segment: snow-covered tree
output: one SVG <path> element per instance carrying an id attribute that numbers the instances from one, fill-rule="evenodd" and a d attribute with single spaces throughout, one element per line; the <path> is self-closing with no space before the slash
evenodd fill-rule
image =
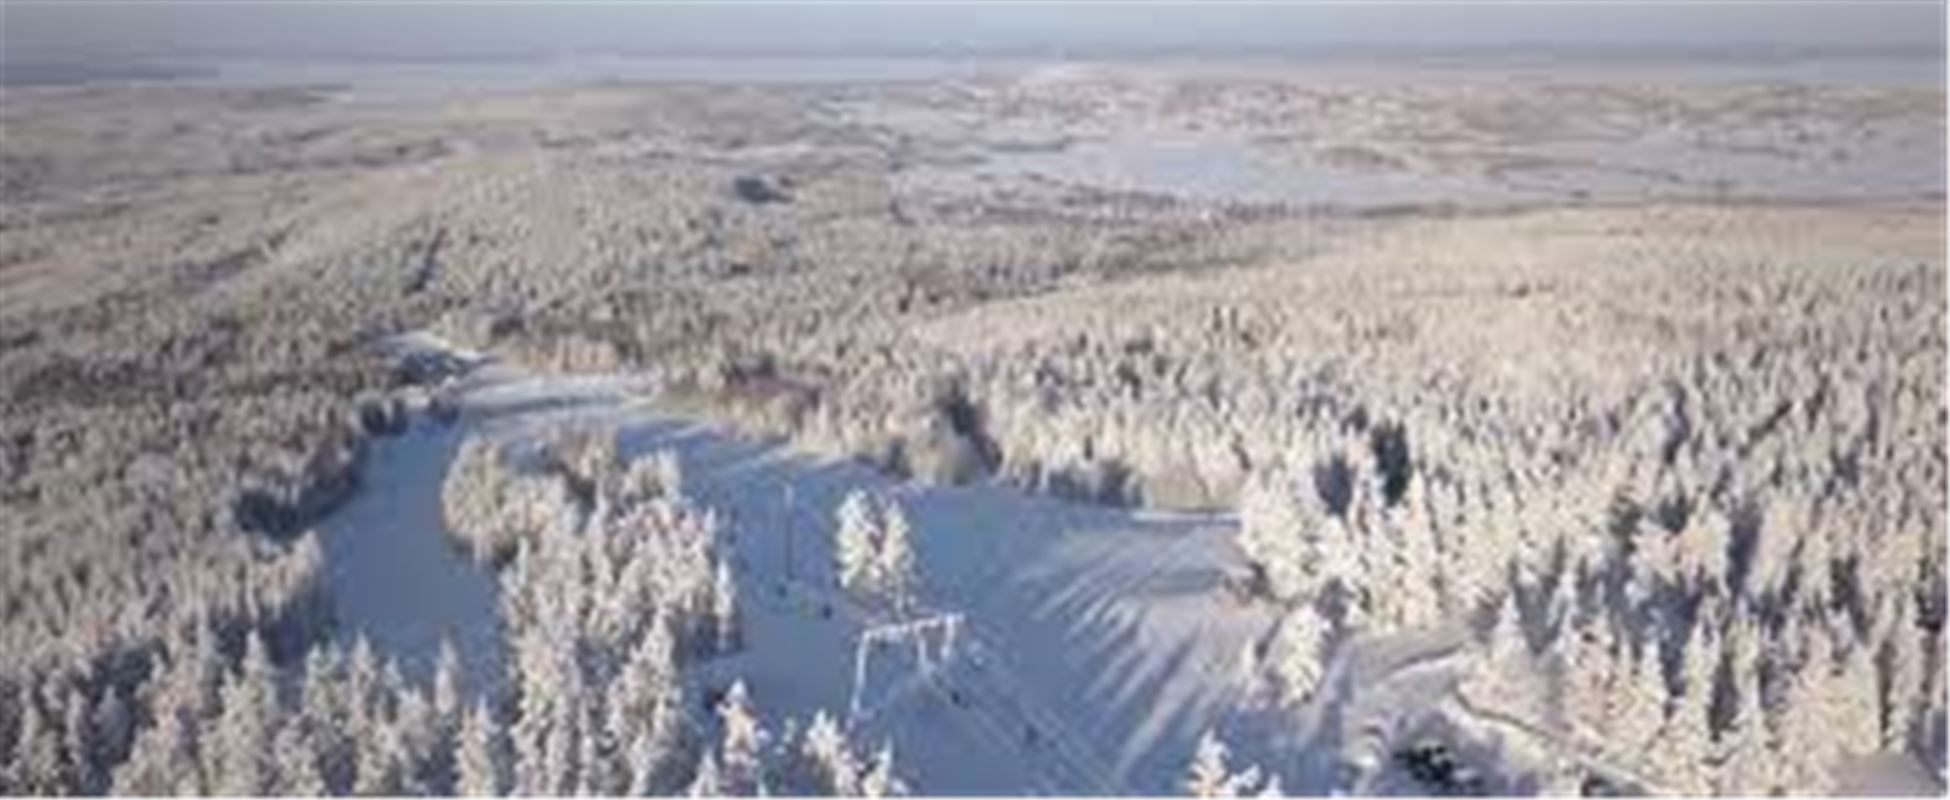
<path id="1" fill-rule="evenodd" d="M 868 798 L 879 798 L 899 796 L 907 793 L 907 787 L 895 772 L 893 752 L 891 745 L 884 744 L 874 754 L 864 773 L 858 781 L 858 792 L 860 796 Z"/>
<path id="2" fill-rule="evenodd" d="M 359 749 L 357 774 L 353 792 L 363 795 L 403 795 L 410 786 L 411 764 L 410 756 L 400 725 L 390 720 L 380 719 L 373 724 Z"/>
<path id="3" fill-rule="evenodd" d="M 817 713 L 804 735 L 799 754 L 808 770 L 815 792 L 837 796 L 854 796 L 863 793 L 859 784 L 859 767 L 840 728 L 831 715 L 822 710 Z"/>
<path id="4" fill-rule="evenodd" d="M 61 727 L 50 722 L 34 692 L 22 687 L 20 694 L 19 726 L 14 737 L 13 763 L 7 771 L 11 784 L 26 793 L 44 795 L 60 794 L 70 783 L 69 767 L 62 752 Z"/>
<path id="5" fill-rule="evenodd" d="M 394 721 L 404 751 L 402 780 L 405 792 L 417 795 L 438 793 L 437 787 L 451 781 L 445 773 L 444 762 L 453 750 L 440 736 L 438 716 L 425 692 L 419 686 L 401 686 L 395 690 Z"/>
<path id="6" fill-rule="evenodd" d="M 1229 750 L 1213 731 L 1207 730 L 1200 737 L 1183 786 L 1190 796 L 1205 798 L 1232 798 L 1254 791 L 1260 781 L 1258 768 L 1252 768 L 1240 773 L 1233 773 L 1227 763 Z"/>
<path id="7" fill-rule="evenodd" d="M 1268 646 L 1268 671 L 1279 697 L 1288 704 L 1302 704 L 1311 699 L 1322 673 L 1327 631 L 1327 625 L 1311 605 L 1304 605 L 1289 612 L 1281 619 Z"/>
<path id="8" fill-rule="evenodd" d="M 913 532 L 903 509 L 895 501 L 887 500 L 883 515 L 884 525 L 877 555 L 875 571 L 879 590 L 898 616 L 905 616 L 913 607 L 915 594 L 920 580 L 911 538 Z"/>
<path id="9" fill-rule="evenodd" d="M 1316 575 L 1323 568 L 1316 548 L 1309 546 L 1318 523 L 1307 511 L 1299 493 L 1303 491 L 1283 476 L 1251 483 L 1243 492 L 1240 507 L 1240 546 L 1265 579 L 1268 588 L 1278 598 L 1310 600 L 1318 589 Z"/>
<path id="10" fill-rule="evenodd" d="M 1594 729 L 1605 732 L 1600 741 L 1613 752 L 1629 759 L 1637 759 L 1652 742 L 1666 722 L 1668 688 L 1656 658 L 1641 658 L 1613 672 L 1613 685 L 1607 694 L 1604 717 L 1588 721 Z"/>
<path id="11" fill-rule="evenodd" d="M 1718 743 L 1718 765 L 1714 772 L 1715 789 L 1718 794 L 1771 794 L 1784 787 L 1779 779 L 1784 770 L 1776 755 L 1767 746 L 1757 676 L 1738 681 L 1733 690 L 1739 694 L 1738 706 Z"/>
<path id="12" fill-rule="evenodd" d="M 881 501 L 878 509 L 873 497 L 864 491 L 856 489 L 844 499 L 838 510 L 835 544 L 836 573 L 841 586 L 863 596 L 884 602 L 897 615 L 904 615 L 912 609 L 921 580 L 914 551 L 912 528 L 903 509 L 892 499 Z"/>
<path id="13" fill-rule="evenodd" d="M 184 782 L 198 779 L 203 771 L 196 758 L 195 720 L 185 703 L 180 680 L 170 680 L 152 701 L 157 716 L 153 723 L 137 735 L 128 758 L 116 771 L 114 778 L 114 794 L 164 795 L 176 793 L 179 788 L 189 788 L 193 794 L 202 792 L 200 784 L 184 786 Z M 24 749 L 38 737 L 27 735 L 41 724 L 25 716 L 26 712 L 39 713 L 24 707 L 20 732 L 16 739 L 15 775 L 12 785 L 26 791 L 35 788 L 31 776 L 46 776 L 47 753 Z"/>
<path id="14" fill-rule="evenodd" d="M 666 769 L 668 759 L 675 754 L 682 721 L 681 709 L 682 703 L 673 643 L 666 624 L 660 618 L 647 627 L 644 634 L 609 691 L 607 732 L 626 759 L 633 794 L 649 793 L 656 788 L 655 782 Z"/>
<path id="15" fill-rule="evenodd" d="M 458 795 L 473 797 L 498 796 L 507 784 L 505 745 L 501 738 L 501 732 L 484 703 L 477 701 L 463 719 L 457 739 L 455 759 L 456 779 L 455 791 Z"/>
<path id="16" fill-rule="evenodd" d="M 1393 627 L 1402 628 L 1422 627 L 1434 623 L 1440 612 L 1440 599 L 1438 595 L 1437 567 L 1432 560 L 1436 556 L 1431 532 L 1424 517 L 1411 508 L 1387 511 L 1383 535 L 1390 548 L 1388 580 L 1377 582 L 1384 587 L 1378 591 L 1391 599 L 1397 616 Z"/>
<path id="17" fill-rule="evenodd" d="M 214 757 L 212 783 L 217 794 L 239 796 L 268 794 L 274 789 L 275 768 L 270 753 L 280 716 L 274 670 L 270 663 L 261 638 L 254 634 L 249 639 L 240 670 L 229 679 L 222 689 L 222 710 L 211 739 L 210 755 Z"/>
<path id="18" fill-rule="evenodd" d="M 423 780 L 433 793 L 452 794 L 456 780 L 454 756 L 456 751 L 456 741 L 465 711 L 462 696 L 459 657 L 450 640 L 443 639 L 436 661 L 434 683 L 426 741 L 420 743 L 424 756 Z"/>
<path id="19" fill-rule="evenodd" d="M 289 719 L 278 729 L 271 753 L 271 757 L 276 766 L 278 774 L 273 794 L 288 796 L 319 797 L 329 795 L 329 788 L 318 766 L 316 755 L 300 719 Z"/>
<path id="20" fill-rule="evenodd" d="M 870 496 L 864 490 L 855 490 L 848 493 L 837 510 L 837 526 L 835 536 L 836 575 L 840 586 L 852 590 L 861 590 L 871 586 L 876 570 L 876 555 L 881 534 Z"/>
<path id="21" fill-rule="evenodd" d="M 768 738 L 751 704 L 744 682 L 740 680 L 733 683 L 717 707 L 723 737 L 719 760 L 722 770 L 722 782 L 726 790 L 734 794 L 753 795 L 764 793 L 766 784 L 761 755 Z"/>
<path id="22" fill-rule="evenodd" d="M 711 595 L 711 615 L 715 625 L 716 639 L 716 649 L 722 653 L 734 652 L 740 647 L 739 618 L 736 581 L 733 577 L 728 559 L 719 558 L 715 567 Z"/>
<path id="23" fill-rule="evenodd" d="M 433 712 L 443 725 L 458 727 L 462 710 L 461 668 L 458 654 L 450 640 L 442 638 L 436 660 L 433 699 Z"/>

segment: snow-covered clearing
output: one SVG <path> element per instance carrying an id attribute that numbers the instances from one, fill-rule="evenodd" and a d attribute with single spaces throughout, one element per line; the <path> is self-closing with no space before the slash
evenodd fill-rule
<path id="1" fill-rule="evenodd" d="M 1236 764 L 1256 763 L 1280 776 L 1287 791 L 1323 791 L 1350 781 L 1339 763 L 1346 746 L 1371 749 L 1370 765 L 1385 766 L 1390 743 L 1454 694 L 1461 632 L 1350 643 L 1329 668 L 1322 692 L 1299 717 L 1268 707 L 1244 656 L 1275 622 L 1272 608 L 1243 601 L 1224 587 L 1225 575 L 1242 566 L 1230 515 L 1189 515 L 1074 504 L 995 485 L 948 487 L 901 483 L 863 465 L 805 455 L 781 444 L 741 438 L 659 410 L 642 385 L 617 377 L 537 377 L 491 363 L 457 380 L 460 416 L 448 425 L 417 413 L 409 430 L 370 449 L 361 494 L 323 524 L 341 626 L 414 665 L 429 664 L 442 636 L 452 636 L 476 675 L 496 675 L 502 659 L 492 576 L 460 555 L 441 530 L 439 485 L 461 439 L 476 433 L 514 441 L 566 426 L 615 427 L 624 458 L 668 450 L 680 456 L 687 493 L 725 516 L 737 555 L 746 649 L 693 671 L 700 692 L 742 678 L 772 727 L 823 709 L 843 715 L 851 704 L 856 643 L 863 628 L 892 620 L 834 588 L 831 545 L 836 510 L 846 493 L 861 488 L 897 499 L 913 522 L 922 582 L 918 615 L 960 613 L 957 645 L 936 680 L 917 680 L 911 648 L 884 648 L 871 656 L 854 734 L 868 741 L 892 740 L 908 782 L 927 794 L 1176 793 L 1200 733 L 1211 727 L 1232 743 Z"/>

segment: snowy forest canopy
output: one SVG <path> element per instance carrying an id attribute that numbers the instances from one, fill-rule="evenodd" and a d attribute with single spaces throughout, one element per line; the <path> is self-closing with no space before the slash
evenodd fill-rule
<path id="1" fill-rule="evenodd" d="M 1080 580 L 1037 609 L 1100 625 L 1175 704 L 1090 719 L 1103 753 L 1045 724 L 993 735 L 1062 762 L 1035 775 L 1069 790 L 1127 786 L 1214 796 L 1280 792 L 1824 793 L 1859 789 L 1864 771 L 1900 772 L 1942 791 L 1945 738 L 1944 300 L 1940 90 L 1846 86 L 1225 78 L 1067 69 L 1010 77 L 833 85 L 596 84 L 398 97 L 338 85 L 7 87 L 0 110 L 0 705 L 0 791 L 20 793 L 894 794 L 935 789 L 913 742 L 864 735 L 848 709 L 765 692 L 744 661 L 757 602 L 878 624 L 966 620 L 964 653 L 998 657 L 995 607 L 947 600 L 1128 568 L 1152 595 Z M 474 676 L 450 650 L 423 676 L 344 626 L 324 521 L 370 486 L 377 444 L 427 429 L 456 437 L 436 492 L 443 544 L 492 579 L 500 674 Z M 703 467 L 671 452 L 622 453 L 617 430 L 597 424 L 514 438 L 477 434 L 472 357 L 554 384 L 564 406 L 589 375 L 630 375 L 661 410 L 809 455 L 877 469 L 880 489 L 838 492 L 804 523 L 785 523 L 691 484 Z M 1181 144 L 1203 176 L 1216 126 L 1258 161 L 1348 181 L 1459 181 L 1458 200 L 1243 200 L 1087 181 L 1091 169 L 947 180 L 927 171 L 1108 147 L 1127 129 Z M 1119 524 L 1184 524 L 1185 537 L 1109 545 L 1076 533 L 1081 510 L 986 518 L 938 511 L 951 486 L 1117 510 Z M 1032 555 L 1074 561 L 935 575 L 974 519 Z M 742 558 L 796 530 L 806 595 L 779 590 Z M 1935 194 L 1912 192 L 1916 163 L 1937 165 Z M 406 335 L 437 337 L 440 352 L 389 350 Z"/>

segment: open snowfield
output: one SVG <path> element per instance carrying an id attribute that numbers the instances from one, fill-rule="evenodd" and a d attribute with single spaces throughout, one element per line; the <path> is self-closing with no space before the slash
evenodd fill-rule
<path id="1" fill-rule="evenodd" d="M 383 65 L 230 62 L 194 76 L 0 87 L 0 785 L 0 793 L 275 794 L 1943 794 L 1945 783 L 1945 112 L 1940 63 L 1782 59 L 1693 64 L 1074 61 L 630 61 Z"/>

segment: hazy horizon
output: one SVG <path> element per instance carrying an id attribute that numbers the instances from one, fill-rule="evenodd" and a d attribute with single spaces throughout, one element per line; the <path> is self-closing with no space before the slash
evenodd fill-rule
<path id="1" fill-rule="evenodd" d="M 1814 52 L 1942 54 L 1945 6 L 1938 3 L 1726 3 L 1690 4 L 1587 2 L 1540 4 L 1176 4 L 772 3 L 707 5 L 650 3 L 357 4 L 8 2 L 0 6 L 0 60 L 19 62 L 56 59 L 339 58 L 390 60 L 447 60 L 598 56 L 1036 56 L 1185 53 L 1324 55 L 1352 52 L 1507 52 L 1517 54 L 1686 54 L 1735 56 Z"/>

